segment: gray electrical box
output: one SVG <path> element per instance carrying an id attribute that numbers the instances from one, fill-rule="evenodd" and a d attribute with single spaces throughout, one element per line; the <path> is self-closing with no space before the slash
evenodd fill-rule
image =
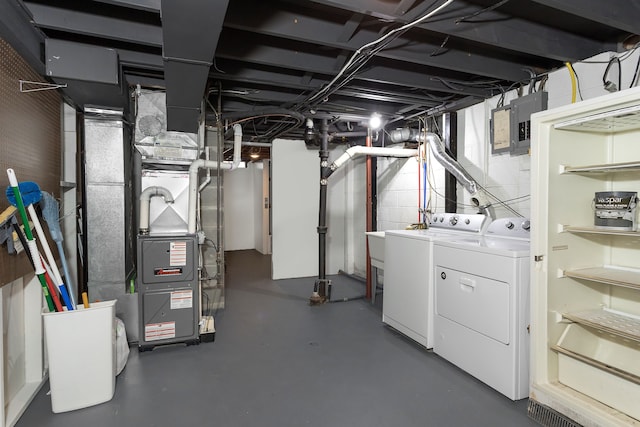
<path id="1" fill-rule="evenodd" d="M 144 351 L 159 345 L 178 343 L 199 344 L 199 327 L 200 313 L 197 258 L 197 239 L 195 235 L 149 235 L 147 236 L 138 236 L 138 282 L 140 327 L 139 338 L 139 350 Z"/>
<path id="2" fill-rule="evenodd" d="M 510 102 L 510 140 L 511 138 L 510 151 L 511 155 L 516 155 L 527 154 L 530 148 L 531 132 L 531 115 L 537 112 L 546 110 L 548 102 L 548 93 L 543 91 L 538 91 L 518 98 Z"/>

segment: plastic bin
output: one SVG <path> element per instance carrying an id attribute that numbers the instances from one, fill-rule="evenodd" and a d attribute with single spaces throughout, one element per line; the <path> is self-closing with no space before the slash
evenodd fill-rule
<path id="1" fill-rule="evenodd" d="M 79 306 L 77 310 L 52 313 L 43 313 L 45 339 L 47 348 L 52 409 L 54 413 L 64 412 L 87 407 L 108 401 L 112 398 L 115 390 L 116 362 L 116 344 L 115 311 L 116 300 L 92 303 L 90 309 Z"/>

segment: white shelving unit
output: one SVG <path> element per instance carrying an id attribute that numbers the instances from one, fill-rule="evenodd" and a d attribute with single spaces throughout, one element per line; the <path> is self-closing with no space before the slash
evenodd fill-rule
<path id="1" fill-rule="evenodd" d="M 15 425 L 47 378 L 44 355 L 43 340 L 43 329 L 41 316 L 43 300 L 41 286 L 37 278 L 33 275 L 28 278 L 20 278 L 3 286 L 0 290 L 0 323 L 3 329 L 3 338 L 0 342 L 0 347 L 3 357 L 3 362 L 0 366 L 0 378 L 2 378 L 2 387 L 0 387 L 0 398 L 3 403 L 0 407 L 0 427 L 10 427 Z"/>
<path id="2" fill-rule="evenodd" d="M 532 118 L 532 223 L 536 225 L 532 233 L 532 370 L 530 397 L 537 410 L 555 412 L 584 426 L 640 426 L 640 232 L 633 230 L 615 230 L 594 226 L 593 200 L 596 191 L 640 191 L 640 87 L 626 91 L 536 114 Z"/>

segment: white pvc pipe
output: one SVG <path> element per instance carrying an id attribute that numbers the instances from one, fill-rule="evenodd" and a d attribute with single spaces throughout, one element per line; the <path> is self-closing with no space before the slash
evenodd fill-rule
<path id="1" fill-rule="evenodd" d="M 173 203 L 174 201 L 172 194 L 168 189 L 158 186 L 152 186 L 145 189 L 140 196 L 140 215 L 139 222 L 140 234 L 148 234 L 149 230 L 149 217 L 150 199 L 155 196 L 163 196 L 166 203 Z"/>
<path id="2" fill-rule="evenodd" d="M 419 150 L 413 149 L 381 147 L 353 146 L 346 150 L 346 152 L 333 162 L 331 166 L 331 170 L 335 170 L 351 159 L 362 155 L 366 155 L 382 157 L 396 157 L 403 158 L 416 156 Z"/>
<path id="3" fill-rule="evenodd" d="M 226 169 L 230 170 L 234 168 L 234 164 L 224 163 L 217 164 L 219 163 L 216 161 L 198 159 L 193 162 L 189 168 L 188 218 L 188 233 L 193 234 L 196 232 L 196 209 L 198 193 L 198 173 L 200 168 L 217 169 Z"/>
<path id="4" fill-rule="evenodd" d="M 242 127 L 240 124 L 236 124 L 233 126 L 234 132 L 234 147 L 233 166 L 234 170 L 239 164 L 241 160 L 241 156 L 242 132 Z"/>

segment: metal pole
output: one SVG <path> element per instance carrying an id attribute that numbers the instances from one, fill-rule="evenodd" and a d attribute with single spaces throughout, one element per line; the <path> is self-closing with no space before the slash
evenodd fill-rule
<path id="1" fill-rule="evenodd" d="M 318 234 L 319 254 L 319 275 L 314 287 L 314 291 L 310 299 L 310 304 L 315 305 L 327 302 L 330 298 L 330 280 L 326 280 L 326 234 L 327 232 L 326 219 L 327 183 L 330 172 L 328 161 L 329 154 L 328 149 L 328 126 L 327 119 L 322 119 L 321 130 L 321 142 L 319 154 L 320 160 L 320 172 L 319 217 L 317 230 Z"/>
<path id="2" fill-rule="evenodd" d="M 454 112 L 450 112 L 442 114 L 443 126 L 443 138 L 446 149 L 446 153 L 450 155 L 453 160 L 457 159 L 457 114 Z M 445 212 L 449 212 L 453 213 L 457 212 L 457 181 L 454 175 L 445 170 Z"/>
<path id="3" fill-rule="evenodd" d="M 367 155 L 366 162 L 366 232 L 373 231 L 372 226 L 373 219 L 372 212 L 372 204 L 373 200 L 372 185 L 372 157 Z M 366 251 L 366 299 L 372 300 L 372 270 L 369 246 L 367 240 Z M 368 129 L 365 145 L 368 147 L 372 147 L 371 136 L 371 129 Z"/>

